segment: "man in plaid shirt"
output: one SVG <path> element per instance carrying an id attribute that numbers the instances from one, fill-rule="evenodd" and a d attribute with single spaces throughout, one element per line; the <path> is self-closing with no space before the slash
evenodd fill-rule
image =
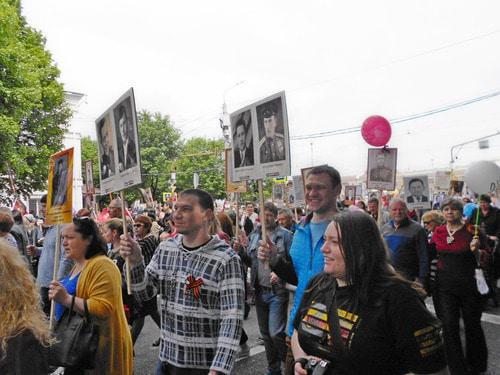
<path id="1" fill-rule="evenodd" d="M 142 300 L 146 300 L 158 290 L 160 296 L 161 328 L 161 342 L 157 375 L 165 374 L 186 375 L 204 375 L 229 374 L 235 362 L 243 323 L 244 287 L 239 257 L 225 242 L 209 234 L 208 224 L 214 213 L 214 204 L 211 196 L 203 190 L 195 189 L 181 191 L 173 217 L 179 236 L 161 242 L 148 266 L 145 265 L 137 242 L 129 237 L 122 236 L 120 254 L 130 260 L 132 288 L 134 294 Z"/>

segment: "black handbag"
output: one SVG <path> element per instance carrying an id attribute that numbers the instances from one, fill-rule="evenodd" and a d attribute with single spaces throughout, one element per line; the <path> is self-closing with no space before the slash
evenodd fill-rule
<path id="1" fill-rule="evenodd" d="M 55 328 L 55 332 L 56 343 L 51 346 L 49 350 L 49 364 L 55 366 L 70 367 L 74 367 L 82 369 L 95 369 L 95 361 L 99 338 L 99 326 L 92 321 L 89 314 L 86 300 L 84 300 L 84 317 L 73 311 L 75 296 L 73 296 L 70 309 L 66 310 Z"/>

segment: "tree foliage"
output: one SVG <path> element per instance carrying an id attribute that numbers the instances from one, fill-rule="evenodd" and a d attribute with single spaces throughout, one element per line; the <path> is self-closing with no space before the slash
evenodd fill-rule
<path id="1" fill-rule="evenodd" d="M 47 180 L 49 156 L 62 148 L 63 135 L 67 127 L 71 113 L 65 101 L 63 87 L 57 80 L 59 71 L 52 61 L 50 53 L 45 50 L 45 41 L 42 35 L 30 27 L 20 13 L 19 1 L 0 0 L 0 179 L 0 200 L 8 201 L 11 194 L 9 182 L 9 170 L 14 177 L 17 194 L 28 195 L 33 191 L 45 188 Z"/>
<path id="2" fill-rule="evenodd" d="M 138 113 L 138 129 L 140 141 L 140 149 L 143 179 L 143 186 L 151 188 L 153 199 L 160 201 L 162 192 L 166 191 L 170 191 L 170 173 L 173 167 L 173 163 L 179 155 L 182 149 L 183 143 L 181 139 L 180 131 L 174 127 L 170 120 L 169 116 L 158 113 L 151 113 L 144 110 Z"/>
<path id="3" fill-rule="evenodd" d="M 176 165 L 177 179 L 177 190 L 182 190 L 188 188 L 193 188 L 193 176 L 195 172 L 199 174 L 199 188 L 208 192 L 215 198 L 225 198 L 224 163 L 223 158 L 224 144 L 223 140 L 211 140 L 197 137 L 187 141 Z"/>

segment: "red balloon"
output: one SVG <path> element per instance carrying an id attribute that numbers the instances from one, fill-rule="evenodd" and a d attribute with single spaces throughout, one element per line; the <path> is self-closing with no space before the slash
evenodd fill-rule
<path id="1" fill-rule="evenodd" d="M 392 132 L 391 126 L 388 120 L 381 116 L 375 115 L 369 117 L 364 121 L 361 129 L 361 133 L 364 140 L 369 144 L 376 147 L 386 146 L 390 139 Z"/>

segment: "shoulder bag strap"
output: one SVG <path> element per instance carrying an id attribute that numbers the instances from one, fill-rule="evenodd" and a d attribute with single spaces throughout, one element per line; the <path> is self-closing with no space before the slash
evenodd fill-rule
<path id="1" fill-rule="evenodd" d="M 69 325 L 69 323 L 73 314 L 73 310 L 75 301 L 75 295 L 72 295 L 71 304 L 68 313 L 66 324 Z"/>
<path id="2" fill-rule="evenodd" d="M 88 308 L 87 301 L 86 299 L 83 299 L 84 311 L 84 317 L 89 323 L 90 321 L 90 316 Z"/>
<path id="3" fill-rule="evenodd" d="M 347 349 L 341 336 L 340 325 L 338 315 L 336 300 L 336 282 L 333 285 L 333 291 L 328 298 L 328 306 L 329 311 L 328 318 L 328 322 L 332 339 L 333 346 L 333 350 L 339 354 L 343 357 L 347 356 Z"/>

